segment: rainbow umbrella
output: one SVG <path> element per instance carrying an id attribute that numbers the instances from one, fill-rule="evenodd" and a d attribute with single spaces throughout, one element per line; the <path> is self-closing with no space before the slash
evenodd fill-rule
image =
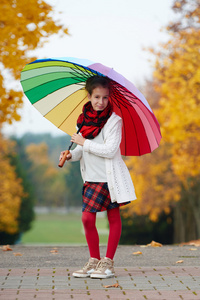
<path id="1" fill-rule="evenodd" d="M 140 91 L 129 81 L 124 77 L 111 68 L 105 66 L 99 63 L 95 63 L 88 60 L 73 58 L 51 58 L 49 59 L 37 60 L 25 66 L 21 73 L 21 83 L 25 94 L 34 107 L 47 119 L 60 129 L 70 135 L 74 133 L 76 129 L 76 122 L 79 115 L 82 111 L 83 105 L 88 101 L 87 94 L 85 90 L 85 83 L 88 78 L 95 75 L 107 77 L 111 80 L 111 85 L 110 100 L 113 104 L 113 109 L 123 120 L 121 151 L 122 155 L 129 156 L 139 156 L 151 152 L 158 147 L 161 139 L 160 127 L 156 118 L 147 101 Z"/>

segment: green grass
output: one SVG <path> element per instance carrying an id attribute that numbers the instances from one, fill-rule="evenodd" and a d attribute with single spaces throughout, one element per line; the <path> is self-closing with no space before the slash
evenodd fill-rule
<path id="1" fill-rule="evenodd" d="M 22 244 L 32 244 L 36 243 L 49 244 L 53 243 L 76 244 L 86 244 L 86 242 L 82 224 L 81 219 L 81 215 L 67 215 L 51 214 L 46 215 L 37 215 L 35 221 L 33 222 L 31 230 L 23 234 L 22 239 Z M 106 244 L 108 239 L 107 224 L 107 218 L 97 218 L 97 228 L 99 232 L 100 244 Z"/>

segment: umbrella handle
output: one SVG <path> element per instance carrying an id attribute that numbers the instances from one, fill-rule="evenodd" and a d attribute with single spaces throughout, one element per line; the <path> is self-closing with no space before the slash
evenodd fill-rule
<path id="1" fill-rule="evenodd" d="M 70 150 L 73 144 L 73 143 L 72 141 L 68 149 L 68 150 L 66 150 L 61 160 L 58 165 L 60 168 L 63 167 L 64 164 L 67 159 L 67 155 L 71 152 L 69 150 Z M 80 126 L 77 132 L 77 135 L 79 133 L 81 129 L 84 124 L 84 119 Z"/>
<path id="2" fill-rule="evenodd" d="M 61 160 L 58 165 L 60 168 L 63 167 L 64 164 L 67 159 L 67 155 L 70 153 L 69 150 L 66 150 Z"/>

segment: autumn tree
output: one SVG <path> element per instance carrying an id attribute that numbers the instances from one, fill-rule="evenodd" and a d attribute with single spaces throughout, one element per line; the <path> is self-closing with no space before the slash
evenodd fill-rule
<path id="1" fill-rule="evenodd" d="M 199 65 L 200 57 L 200 5 L 199 1 L 185 1 L 181 0 L 174 3 L 173 8 L 180 16 L 176 22 L 170 24 L 168 28 L 172 37 L 164 47 L 165 55 L 162 52 L 157 58 L 155 75 L 155 85 L 161 96 L 158 114 L 159 119 L 162 125 L 163 135 L 165 139 L 165 143 L 171 144 L 171 163 L 174 174 L 176 174 L 181 182 L 182 193 L 181 194 L 182 206 L 177 206 L 179 211 L 183 211 L 181 222 L 185 219 L 185 207 L 187 207 L 187 214 L 192 216 L 188 219 L 189 226 L 186 222 L 186 227 L 193 227 L 194 234 L 190 238 L 200 238 L 200 199 L 199 195 L 200 163 L 200 105 L 200 69 Z M 188 228 L 182 236 L 182 239 L 189 239 L 186 235 Z M 198 191 L 194 194 L 194 185 Z"/>
<path id="2" fill-rule="evenodd" d="M 14 167 L 10 165 L 9 156 L 13 147 L 12 143 L 5 141 L 1 136 L 0 151 L 0 171 L 1 169 L 0 176 L 0 244 L 2 244 L 2 233 L 6 233 L 12 235 L 18 233 L 18 218 L 20 209 L 21 199 L 25 195 L 23 189 L 20 178 L 17 178 Z"/>
<path id="3" fill-rule="evenodd" d="M 55 21 L 52 16 L 53 8 L 44 1 L 40 0 L 0 0 L 0 27 L 1 31 L 0 40 L 0 132 L 4 123 L 10 123 L 20 120 L 20 116 L 17 110 L 23 106 L 22 96 L 22 92 L 19 86 L 20 73 L 24 66 L 36 58 L 31 55 L 31 51 L 39 47 L 42 47 L 43 43 L 47 41 L 49 36 L 56 34 L 62 35 L 67 34 L 67 29 L 62 25 Z M 8 141 L 0 135 L 0 144 L 2 147 L 0 150 L 0 167 L 2 180 L 1 185 L 2 188 L 0 196 L 0 232 L 9 234 L 16 233 L 19 229 L 17 220 L 19 216 L 21 200 L 23 193 L 22 181 L 17 178 L 14 166 L 11 165 L 8 156 L 10 150 Z M 11 206 L 11 195 L 12 196 L 12 205 L 15 200 L 15 204 Z M 10 221 L 10 215 L 14 217 Z M 14 207 L 15 210 L 13 214 Z"/>
<path id="4" fill-rule="evenodd" d="M 199 50 L 200 46 L 200 3 L 196 0 L 191 1 L 182 0 L 174 2 L 173 9 L 178 15 L 176 21 L 170 23 L 167 29 L 170 33 L 170 37 L 168 42 L 164 44 L 159 52 L 154 52 L 156 59 L 154 77 L 154 87 L 159 95 L 158 108 L 154 111 L 160 123 L 163 137 L 160 147 L 153 153 L 142 158 L 132 158 L 127 162 L 131 170 L 132 176 L 138 186 L 138 195 L 139 200 L 131 206 L 128 213 L 135 211 L 139 214 L 148 214 L 150 218 L 156 220 L 163 210 L 166 214 L 172 209 L 174 210 L 175 232 L 175 241 L 177 242 L 196 238 L 200 238 L 200 193 L 199 189 L 200 169 L 200 105 L 200 95 L 199 91 L 200 83 L 200 68 L 198 63 L 200 60 L 200 54 Z"/>
<path id="5" fill-rule="evenodd" d="M 200 69 L 199 64 L 200 58 L 200 54 L 199 50 L 200 46 L 200 5 L 198 1 L 176 1 L 173 7 L 175 11 L 181 11 L 181 23 L 180 21 L 170 25 L 169 29 L 171 33 L 172 37 L 164 47 L 164 52 L 157 53 L 156 70 L 154 74 L 156 88 L 159 92 L 161 96 L 160 100 L 159 119 L 162 126 L 162 132 L 166 142 L 172 143 L 172 162 L 175 173 L 186 183 L 188 177 L 200 174 L 200 139 L 199 135 L 200 125 L 200 109 L 199 105 L 200 101 Z M 187 14 L 184 8 L 185 6 L 188 7 Z"/>
<path id="6" fill-rule="evenodd" d="M 20 117 L 16 110 L 22 107 L 23 103 L 22 98 L 22 92 L 15 89 L 14 84 L 11 84 L 13 79 L 18 80 L 20 79 L 20 73 L 26 64 L 34 60 L 36 58 L 29 55 L 30 51 L 42 46 L 49 36 L 57 33 L 61 35 L 63 34 L 67 34 L 67 30 L 63 25 L 57 24 L 52 17 L 53 8 L 43 0 L 1 0 L 0 5 L 0 26 L 1 30 L 0 41 L 0 93 L 1 97 L 0 104 L 0 125 L 4 122 L 12 123 L 13 120 L 19 121 Z"/>
<path id="7" fill-rule="evenodd" d="M 45 143 L 37 144 L 31 144 L 26 147 L 26 152 L 29 159 L 31 163 L 31 165 L 28 171 L 30 178 L 34 191 L 35 201 L 36 205 L 41 206 L 46 206 L 51 207 L 62 206 L 62 207 L 66 205 L 66 187 L 64 174 L 59 169 L 55 167 L 52 161 L 50 161 L 48 151 L 48 147 Z"/>
<path id="8" fill-rule="evenodd" d="M 17 139 L 17 145 L 23 144 L 25 148 L 26 153 L 30 153 L 29 162 L 28 164 L 24 159 L 24 168 L 28 175 L 27 176 L 33 184 L 32 187 L 40 193 L 41 189 L 44 189 L 43 178 L 45 181 L 46 189 L 50 191 L 50 198 L 48 199 L 48 193 L 44 193 L 42 198 L 39 194 L 36 200 L 37 205 L 43 205 L 66 206 L 68 207 L 73 206 L 81 206 L 81 191 L 83 182 L 80 173 L 80 166 L 79 162 L 72 162 L 74 163 L 67 162 L 63 168 L 58 168 L 58 154 L 70 144 L 70 136 L 64 135 L 53 137 L 49 134 L 36 134 L 26 133 L 25 135 Z M 53 168 L 56 172 L 54 177 L 53 172 L 48 172 L 52 174 L 52 179 L 46 177 L 46 173 L 42 171 L 46 168 L 47 169 Z M 18 152 L 21 156 L 24 148 L 20 147 Z M 42 165 L 44 161 L 45 167 Z M 54 199 L 52 199 L 53 193 L 54 195 Z M 33 155 L 29 152 L 33 152 Z M 44 151 L 41 150 L 42 147 Z M 45 159 L 42 158 L 43 155 Z"/>
<path id="9" fill-rule="evenodd" d="M 73 163 L 67 162 L 68 165 L 64 174 L 65 184 L 67 189 L 66 193 L 67 203 L 68 206 L 76 207 L 74 206 L 81 206 L 82 204 L 82 191 L 83 181 L 80 172 L 80 163 L 78 162 L 71 162 Z"/>
<path id="10" fill-rule="evenodd" d="M 21 198 L 21 202 L 18 220 L 19 228 L 19 233 L 21 234 L 31 228 L 32 221 L 34 220 L 34 212 L 33 207 L 35 203 L 34 202 L 34 197 L 33 188 L 28 176 L 27 167 L 27 165 L 31 166 L 31 163 L 28 158 L 25 152 L 25 148 L 23 142 L 19 140 L 16 138 L 12 137 L 12 142 L 13 140 L 15 144 L 14 147 L 14 153 L 9 154 L 11 165 L 15 168 L 15 172 L 18 178 L 21 178 L 21 182 L 23 187 L 24 193 L 23 197 Z"/>

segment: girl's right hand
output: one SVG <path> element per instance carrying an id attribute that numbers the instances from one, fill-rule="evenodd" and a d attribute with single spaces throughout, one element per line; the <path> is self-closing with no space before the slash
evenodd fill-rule
<path id="1" fill-rule="evenodd" d="M 60 154 L 59 161 L 61 161 L 63 156 L 65 152 L 66 151 L 62 151 Z"/>
<path id="2" fill-rule="evenodd" d="M 59 160 L 60 162 L 62 160 L 63 156 L 65 153 L 65 151 L 62 151 L 60 155 Z M 72 158 L 72 154 L 69 152 L 66 157 L 66 160 L 68 160 Z"/>
<path id="3" fill-rule="evenodd" d="M 73 157 L 72 156 L 71 152 L 69 152 L 66 157 L 66 160 L 69 160 Z"/>

